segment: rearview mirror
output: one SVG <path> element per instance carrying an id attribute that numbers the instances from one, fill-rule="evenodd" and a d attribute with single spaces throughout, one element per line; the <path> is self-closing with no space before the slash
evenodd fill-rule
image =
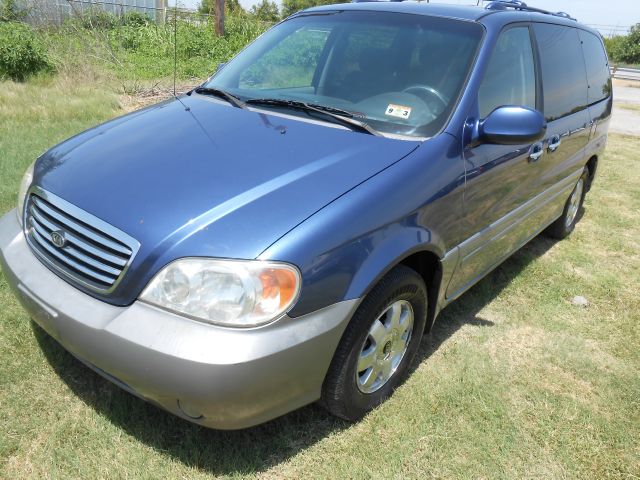
<path id="1" fill-rule="evenodd" d="M 503 106 L 497 108 L 484 119 L 479 122 L 477 129 L 478 139 L 482 142 L 495 144 L 512 145 L 516 145 L 536 142 L 544 136 L 547 126 L 543 115 L 536 110 L 530 108 L 517 106 Z"/>

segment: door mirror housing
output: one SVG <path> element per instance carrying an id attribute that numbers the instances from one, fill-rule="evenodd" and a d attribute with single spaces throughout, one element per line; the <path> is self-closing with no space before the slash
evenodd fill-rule
<path id="1" fill-rule="evenodd" d="M 216 67 L 215 73 L 217 73 L 224 68 L 227 64 L 227 62 L 220 62 L 222 63 L 218 63 L 218 65 Z"/>
<path id="2" fill-rule="evenodd" d="M 547 129 L 547 125 L 543 115 L 538 111 L 527 107 L 517 106 L 503 106 L 497 108 L 493 111 L 484 119 L 478 122 L 476 136 L 480 143 L 486 143 L 508 145 L 517 145 L 536 142 L 543 138 Z"/>

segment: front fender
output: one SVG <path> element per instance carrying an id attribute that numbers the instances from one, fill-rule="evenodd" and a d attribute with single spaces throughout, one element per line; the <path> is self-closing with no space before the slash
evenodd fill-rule
<path id="1" fill-rule="evenodd" d="M 400 224 L 389 225 L 383 232 L 375 232 L 380 236 L 375 243 L 376 247 L 366 258 L 353 277 L 346 294 L 346 298 L 359 298 L 365 294 L 390 270 L 404 259 L 415 253 L 427 251 L 433 253 L 440 259 L 445 255 L 442 251 L 442 241 L 430 230 L 414 226 L 407 226 Z"/>
<path id="2" fill-rule="evenodd" d="M 411 154 L 355 187 L 319 211 L 285 235 L 262 253 L 258 258 L 284 261 L 297 265 L 302 272 L 302 289 L 300 299 L 288 315 L 299 316 L 343 300 L 360 298 L 391 268 L 404 258 L 418 251 L 427 250 L 442 258 L 450 245 L 457 245 L 461 233 L 459 229 L 464 181 L 464 167 L 456 138 L 445 134 L 427 141 Z"/>

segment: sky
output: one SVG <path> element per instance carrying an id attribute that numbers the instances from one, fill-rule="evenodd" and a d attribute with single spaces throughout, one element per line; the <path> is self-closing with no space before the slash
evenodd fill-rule
<path id="1" fill-rule="evenodd" d="M 608 36 L 613 32 L 626 33 L 629 27 L 640 22 L 640 0 L 525 0 L 528 6 L 535 7 L 555 12 L 563 11 L 568 13 L 582 23 L 596 27 L 603 35 Z M 477 3 L 473 0 L 430 0 L 431 3 L 443 3 L 469 5 Z"/>
<path id="2" fill-rule="evenodd" d="M 553 11 L 564 11 L 576 18 L 581 22 L 597 28 L 603 35 L 608 36 L 614 33 L 624 34 L 630 26 L 640 22 L 640 0 L 526 0 L 527 5 Z M 443 3 L 467 5 L 475 5 L 477 0 L 428 0 L 432 3 Z M 195 9 L 201 0 L 179 0 L 179 4 Z M 247 10 L 260 0 L 238 0 Z M 347 0 L 336 0 L 337 3 Z M 282 0 L 275 0 L 280 4 Z"/>

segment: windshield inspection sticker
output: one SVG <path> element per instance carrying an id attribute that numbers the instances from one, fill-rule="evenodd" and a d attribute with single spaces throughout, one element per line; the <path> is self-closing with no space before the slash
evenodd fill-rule
<path id="1" fill-rule="evenodd" d="M 406 119 L 408 119 L 411 113 L 411 108 L 406 106 L 399 105 L 393 104 L 389 104 L 384 114 L 391 116 Z"/>

